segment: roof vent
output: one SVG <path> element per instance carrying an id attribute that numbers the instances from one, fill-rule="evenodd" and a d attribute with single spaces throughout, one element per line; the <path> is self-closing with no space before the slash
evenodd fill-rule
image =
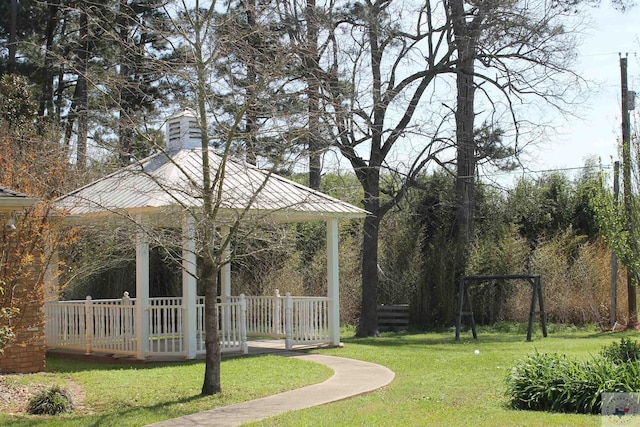
<path id="1" fill-rule="evenodd" d="M 192 111 L 186 110 L 169 118 L 166 125 L 166 137 L 167 151 L 172 152 L 178 151 L 181 149 L 192 149 L 201 147 L 201 133 L 196 116 Z"/>

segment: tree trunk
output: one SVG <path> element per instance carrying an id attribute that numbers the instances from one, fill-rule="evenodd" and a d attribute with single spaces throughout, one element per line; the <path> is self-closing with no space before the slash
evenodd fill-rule
<path id="1" fill-rule="evenodd" d="M 245 117 L 245 127 L 244 131 L 245 135 L 246 153 L 245 158 L 246 162 L 252 165 L 257 165 L 257 142 L 256 133 L 258 120 L 255 108 L 248 107 Z M 253 88 L 249 87 L 246 90 L 246 103 L 252 103 L 254 98 Z M 253 66 L 249 65 L 248 70 L 248 79 L 251 78 L 255 81 L 255 72 Z"/>
<path id="2" fill-rule="evenodd" d="M 131 160 L 131 155 L 133 132 L 130 117 L 133 114 L 131 106 L 130 86 L 129 76 L 131 72 L 127 55 L 127 51 L 132 49 L 130 38 L 128 34 L 130 20 L 123 3 L 124 0 L 120 0 L 119 8 L 120 12 L 117 19 L 117 31 L 119 46 L 119 85 L 117 89 L 119 93 L 119 103 L 118 137 L 119 141 L 118 154 L 120 164 L 124 166 L 129 165 Z"/>
<path id="3" fill-rule="evenodd" d="M 63 106 L 65 105 L 65 90 L 66 86 L 65 71 L 65 67 L 60 66 L 57 71 L 57 78 L 58 82 L 57 87 L 54 92 L 54 108 L 53 119 L 57 122 L 61 122 Z M 62 8 L 60 12 L 61 16 L 60 21 L 60 33 L 65 34 L 67 29 L 68 13 L 66 9 Z M 68 141 L 65 133 L 64 146 L 68 151 Z M 73 105 L 69 110 L 68 117 L 74 112 Z"/>
<path id="4" fill-rule="evenodd" d="M 81 43 L 77 53 L 78 57 L 78 76 L 76 86 L 76 91 L 77 121 L 78 125 L 77 136 L 77 161 L 76 165 L 78 169 L 84 169 L 86 166 L 87 144 L 88 124 L 88 102 L 87 67 L 89 52 L 89 40 L 88 17 L 86 12 L 82 12 L 80 16 L 80 23 L 79 34 Z"/>
<path id="5" fill-rule="evenodd" d="M 456 177 L 456 213 L 454 227 L 454 233 L 457 245 L 455 266 L 456 278 L 464 274 L 468 257 L 469 245 L 472 239 L 473 234 L 475 203 L 475 184 L 476 154 L 477 149 L 474 137 L 474 121 L 475 117 L 474 102 L 475 87 L 474 82 L 474 65 L 476 57 L 476 47 L 480 29 L 480 24 L 483 20 L 484 10 L 481 6 L 469 22 L 469 15 L 465 9 L 465 3 L 461 0 L 450 0 L 451 18 L 454 40 L 458 57 L 456 64 L 456 74 L 457 104 L 455 113 L 456 129 L 457 166 Z"/>
<path id="6" fill-rule="evenodd" d="M 39 112 L 39 116 L 43 117 L 46 115 L 51 117 L 55 115 L 54 106 L 54 73 L 55 69 L 53 65 L 53 53 L 54 33 L 60 19 L 58 16 L 59 4 L 59 0 L 48 2 L 48 10 L 47 23 L 45 32 L 46 46 L 45 44 L 44 67 L 43 71 L 44 75 L 43 95 L 40 101 Z"/>
<path id="7" fill-rule="evenodd" d="M 305 16 L 307 23 L 307 42 L 305 56 L 305 63 L 307 75 L 308 120 L 308 139 L 309 161 L 309 187 L 319 191 L 321 183 L 321 161 L 322 143 L 320 139 L 319 124 L 319 90 L 318 71 L 319 67 L 318 60 L 318 25 L 315 16 L 316 0 L 306 0 Z"/>
<path id="8" fill-rule="evenodd" d="M 203 266 L 202 278 L 205 288 L 205 331 L 205 374 L 201 393 L 206 396 L 221 392 L 220 368 L 221 354 L 218 326 L 217 306 L 218 286 L 219 258 L 215 257 L 214 250 L 211 246 L 213 239 L 214 217 L 215 203 L 213 194 L 214 190 L 211 181 L 208 145 L 208 136 L 206 132 L 206 112 L 203 100 L 199 105 L 201 132 L 203 187 L 203 208 L 205 215 L 204 227 L 202 240 Z M 203 69 L 199 69 L 199 83 L 204 82 Z M 220 167 L 225 168 L 224 164 Z"/>
<path id="9" fill-rule="evenodd" d="M 629 105 L 628 100 L 627 57 L 620 57 L 621 80 L 622 122 L 622 155 L 623 177 L 623 196 L 624 210 L 626 218 L 626 230 L 629 234 L 630 238 L 630 248 L 634 254 L 640 253 L 636 238 L 636 231 L 634 221 L 634 211 L 632 176 L 632 159 Z M 628 271 L 627 276 L 628 320 L 627 329 L 635 329 L 638 322 L 636 284 L 637 271 Z"/>
<path id="10" fill-rule="evenodd" d="M 627 273 L 627 288 L 628 310 L 628 322 L 626 326 L 626 330 L 631 330 L 636 329 L 638 325 L 637 298 L 637 286 L 635 285 L 635 281 L 631 273 Z"/>
<path id="11" fill-rule="evenodd" d="M 218 273 L 220 265 L 219 258 L 214 253 L 214 249 L 211 245 L 214 238 L 215 217 L 216 207 L 222 202 L 216 195 L 216 187 L 223 184 L 218 182 L 212 182 L 209 154 L 209 142 L 207 112 L 207 83 L 209 75 L 201 51 L 196 49 L 198 55 L 196 61 L 196 73 L 197 85 L 196 89 L 202 154 L 202 206 L 204 218 L 202 222 L 203 232 L 202 240 L 203 266 L 202 279 L 205 285 L 205 373 L 201 393 L 206 396 L 221 392 L 220 368 L 221 354 L 216 307 L 218 292 Z M 227 164 L 223 163 L 218 167 L 225 168 Z"/>
<path id="12" fill-rule="evenodd" d="M 383 132 L 386 107 L 382 101 L 382 78 L 381 67 L 383 50 L 379 47 L 379 28 L 375 24 L 368 27 L 368 35 L 370 46 L 371 70 L 372 82 L 371 93 L 374 105 L 370 157 L 367 170 L 360 172 L 358 176 L 364 191 L 364 207 L 370 214 L 365 219 L 364 223 L 362 271 L 362 298 L 361 317 L 357 332 L 358 337 L 376 336 L 378 334 L 377 307 L 378 286 L 379 282 L 378 268 L 379 227 L 382 214 L 380 203 L 380 173 L 381 167 L 384 162 L 383 145 Z M 378 17 L 381 12 L 377 2 L 371 8 L 371 16 Z"/>
<path id="13" fill-rule="evenodd" d="M 378 266 L 379 226 L 380 226 L 379 171 L 375 169 L 369 169 L 366 180 L 363 184 L 365 191 L 364 207 L 370 214 L 364 219 L 363 237 L 362 269 L 361 273 L 362 283 L 362 296 L 361 317 L 355 336 L 359 337 L 377 336 L 378 332 L 377 309 L 378 283 L 379 285 Z"/>
<path id="14" fill-rule="evenodd" d="M 11 0 L 10 4 L 9 21 L 9 30 L 8 51 L 9 55 L 8 60 L 10 66 L 11 71 L 15 65 L 15 61 L 17 52 L 17 0 Z"/>
<path id="15" fill-rule="evenodd" d="M 132 142 L 134 134 L 130 118 L 133 113 L 129 108 L 121 107 L 119 113 L 118 135 L 119 139 L 119 161 L 122 166 L 126 166 L 131 163 L 132 153 Z"/>
<path id="16" fill-rule="evenodd" d="M 475 200 L 475 185 L 476 147 L 473 130 L 474 124 L 474 103 L 473 58 L 463 58 L 462 54 L 458 64 L 456 77 L 457 93 L 457 107 L 455 115 L 456 123 L 457 155 L 457 174 L 456 189 L 457 211 L 455 222 L 455 233 L 458 241 L 462 246 L 458 249 L 464 249 L 465 253 L 472 238 L 473 231 Z"/>
<path id="17" fill-rule="evenodd" d="M 206 351 L 205 362 L 205 372 L 203 384 L 201 392 L 204 395 L 212 395 L 221 392 L 220 369 L 220 363 L 221 355 L 219 341 L 217 306 L 217 290 L 218 270 L 210 257 L 205 256 L 203 262 L 203 278 L 205 285 L 205 306 L 204 310 L 205 332 L 205 347 Z"/>
<path id="18" fill-rule="evenodd" d="M 244 131 L 245 137 L 245 160 L 252 165 L 257 165 L 258 148 L 257 137 L 258 113 L 254 105 L 258 91 L 258 75 L 254 61 L 249 61 L 246 63 L 247 71 L 245 94 L 245 102 L 248 106 L 245 116 L 245 127 Z M 245 13 L 250 31 L 257 31 L 256 14 L 256 0 L 247 0 Z M 256 45 L 256 38 L 252 33 L 249 37 L 249 45 L 255 55 L 259 51 L 260 47 Z"/>
<path id="19" fill-rule="evenodd" d="M 474 121 L 475 117 L 474 106 L 474 72 L 475 48 L 477 36 L 472 29 L 473 22 L 468 23 L 463 0 L 450 0 L 455 45 L 458 56 L 456 63 L 456 76 L 457 102 L 455 114 L 456 129 L 457 167 L 456 195 L 457 211 L 454 228 L 458 242 L 463 245 L 460 249 L 466 249 L 471 239 L 473 230 L 473 218 L 475 203 L 475 190 L 476 144 L 474 138 Z M 477 15 L 474 20 L 481 18 Z"/>

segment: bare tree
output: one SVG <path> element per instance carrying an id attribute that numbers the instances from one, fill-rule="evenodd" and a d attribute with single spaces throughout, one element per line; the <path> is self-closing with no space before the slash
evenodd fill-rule
<path id="1" fill-rule="evenodd" d="M 365 209 L 371 213 L 364 223 L 362 278 L 362 310 L 358 336 L 369 336 L 377 333 L 378 235 L 381 217 L 415 184 L 414 177 L 431 162 L 446 166 L 450 160 L 447 148 L 454 148 L 456 164 L 458 212 L 455 226 L 456 234 L 466 243 L 473 234 L 474 180 L 478 158 L 487 154 L 480 153 L 484 138 L 479 138 L 474 125 L 478 113 L 475 109 L 477 89 L 481 92 L 485 126 L 490 134 L 499 136 L 491 144 L 512 142 L 499 128 L 507 116 L 512 120 L 504 125 L 515 130 L 516 148 L 502 152 L 518 152 L 519 131 L 529 124 L 518 115 L 523 106 L 532 105 L 534 96 L 561 110 L 573 101 L 566 86 L 558 85 L 567 76 L 580 80 L 569 69 L 573 45 L 569 22 L 561 25 L 565 10 L 540 3 L 533 8 L 523 4 L 487 2 L 474 3 L 453 0 L 428 2 L 422 5 L 389 1 L 366 1 L 340 7 L 332 1 L 324 5 L 321 34 L 326 36 L 319 44 L 320 66 L 322 70 L 322 110 L 329 112 L 323 118 L 335 132 L 336 146 L 349 161 L 363 188 Z M 436 82 L 450 82 L 450 76 L 456 76 L 455 107 L 448 107 L 452 94 L 437 87 Z M 407 150 L 407 146 L 415 148 L 409 165 L 396 162 L 398 148 Z"/>
<path id="2" fill-rule="evenodd" d="M 175 50 L 182 53 L 183 63 L 158 63 L 157 67 L 164 67 L 169 78 L 177 80 L 191 98 L 186 104 L 195 111 L 199 130 L 201 161 L 198 167 L 198 180 L 194 180 L 183 165 L 176 162 L 174 166 L 183 171 L 190 190 L 189 199 L 200 201 L 194 206 L 186 203 L 179 197 L 175 197 L 175 203 L 193 219 L 197 229 L 195 251 L 202 261 L 202 272 L 199 278 L 205 287 L 205 371 L 202 389 L 202 394 L 214 394 L 221 391 L 220 374 L 220 346 L 216 308 L 218 293 L 218 273 L 223 266 L 231 262 L 229 247 L 233 239 L 251 235 L 255 227 L 255 218 L 249 220 L 249 214 L 267 183 L 273 169 L 282 166 L 273 161 L 282 157 L 273 154 L 261 164 L 267 172 L 262 181 L 251 183 L 252 194 L 247 198 L 237 195 L 238 200 L 230 200 L 227 187 L 229 161 L 233 147 L 239 139 L 256 138 L 257 129 L 252 129 L 253 134 L 247 136 L 247 128 L 242 126 L 253 111 L 258 110 L 271 119 L 262 125 L 260 132 L 276 138 L 286 133 L 287 117 L 278 113 L 278 99 L 265 97 L 265 93 L 286 93 L 287 80 L 282 77 L 287 61 L 286 55 L 274 55 L 269 65 L 269 75 L 263 66 L 262 72 L 249 89 L 245 79 L 240 86 L 234 61 L 228 61 L 228 47 L 232 37 L 256 37 L 253 33 L 218 31 L 224 23 L 224 14 L 219 14 L 221 5 L 215 1 L 204 2 L 196 1 L 192 6 L 184 2 L 177 2 L 175 10 L 167 6 L 166 13 L 173 23 L 167 38 L 174 44 Z M 263 50 L 250 43 L 241 43 L 247 49 L 257 49 L 244 53 L 246 61 L 252 57 L 257 61 L 264 59 Z M 288 148 L 282 140 L 281 145 L 273 149 L 284 154 Z M 211 145 L 217 146 L 220 152 L 212 159 Z M 258 68 L 261 64 L 249 64 L 249 70 Z M 166 188 L 169 193 L 186 190 Z M 237 205 L 230 215 L 229 205 Z M 229 232 L 222 232 L 220 226 L 226 226 Z M 216 141 L 211 138 L 211 134 L 216 135 Z M 251 162 L 259 160 L 250 157 Z"/>
<path id="3" fill-rule="evenodd" d="M 481 148 L 475 125 L 476 118 L 480 113 L 485 121 L 484 126 L 500 130 L 501 140 L 505 129 L 511 130 L 514 155 L 527 141 L 523 134 L 525 129 L 535 127 L 542 128 L 545 124 L 529 117 L 536 102 L 560 115 L 567 112 L 579 93 L 581 79 L 570 69 L 576 46 L 575 38 L 576 26 L 580 25 L 579 16 L 562 8 L 560 4 L 545 3 L 486 1 L 471 3 L 461 0 L 448 0 L 452 35 L 450 42 L 456 47 L 457 59 L 455 68 L 456 84 L 456 190 L 457 210 L 454 228 L 458 241 L 459 261 L 458 272 L 463 273 L 468 245 L 472 239 L 475 205 L 475 175 Z M 483 112 L 477 112 L 476 91 L 480 94 Z"/>
<path id="4" fill-rule="evenodd" d="M 427 2 L 423 7 L 414 7 L 409 3 L 376 0 L 353 4 L 349 8 L 328 10 L 326 19 L 334 26 L 327 41 L 323 90 L 325 104 L 322 109 L 331 113 L 327 119 L 335 131 L 336 147 L 350 163 L 364 191 L 363 206 L 370 214 L 364 221 L 362 273 L 362 310 L 357 336 L 377 335 L 378 254 L 378 237 L 381 218 L 398 202 L 415 182 L 415 177 L 431 162 L 439 163 L 439 154 L 450 145 L 440 134 L 440 127 L 444 121 L 440 105 L 436 103 L 429 117 L 425 96 L 437 99 L 434 87 L 437 77 L 451 71 L 455 61 L 454 46 L 447 42 L 449 28 L 445 20 L 436 19 L 435 13 L 443 13 L 443 4 Z M 408 165 L 396 161 L 398 149 L 412 150 Z"/>

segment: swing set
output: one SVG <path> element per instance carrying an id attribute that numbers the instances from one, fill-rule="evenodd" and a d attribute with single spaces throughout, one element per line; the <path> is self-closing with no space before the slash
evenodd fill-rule
<path id="1" fill-rule="evenodd" d="M 456 325 L 455 340 L 459 342 L 462 319 L 463 315 L 470 317 L 471 326 L 473 338 L 477 339 L 476 327 L 471 299 L 469 295 L 469 288 L 482 282 L 490 280 L 526 280 L 531 286 L 532 292 L 527 335 L 527 341 L 531 341 L 534 318 L 537 314 L 540 318 L 542 327 L 543 336 L 547 338 L 547 332 L 546 315 L 544 309 L 544 305 L 541 280 L 539 275 L 473 275 L 461 277 L 459 282 L 458 305 L 458 313 L 456 321 Z M 465 301 L 467 307 L 465 311 Z"/>

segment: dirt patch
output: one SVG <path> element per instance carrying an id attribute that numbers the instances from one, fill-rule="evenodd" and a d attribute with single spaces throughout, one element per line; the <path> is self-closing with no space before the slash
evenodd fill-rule
<path id="1" fill-rule="evenodd" d="M 27 402 L 33 395 L 42 390 L 47 389 L 52 386 L 35 382 L 31 382 L 27 384 L 18 384 L 14 379 L 19 375 L 0 375 L 0 412 L 7 414 L 25 414 Z M 85 400 L 86 396 L 82 387 L 71 379 L 66 378 L 63 387 L 68 389 L 72 396 L 72 401 L 74 405 L 74 412 L 86 414 L 92 413 L 92 410 L 85 405 Z"/>

